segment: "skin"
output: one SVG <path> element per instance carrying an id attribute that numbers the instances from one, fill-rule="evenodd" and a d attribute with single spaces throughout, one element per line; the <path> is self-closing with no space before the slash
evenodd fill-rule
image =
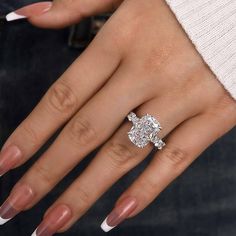
<path id="1" fill-rule="evenodd" d="M 126 120 L 127 113 L 134 110 L 139 117 L 148 113 L 158 118 L 163 128 L 160 134 L 167 144 L 165 148 L 155 154 L 150 164 L 118 200 L 118 202 L 129 195 L 138 198 L 138 206 L 130 216 L 134 216 L 143 210 L 211 144 L 235 126 L 236 122 L 236 103 L 218 81 L 200 56 L 168 7 L 163 0 L 126 0 L 119 7 L 120 1 L 89 1 L 57 0 L 50 11 L 41 16 L 29 18 L 30 22 L 37 26 L 51 28 L 60 28 L 79 21 L 83 17 L 110 9 L 118 8 L 93 41 L 85 51 L 51 87 L 34 110 L 20 125 L 9 138 L 4 146 L 15 144 L 23 151 L 23 158 L 17 163 L 16 167 L 30 159 L 33 155 L 60 126 L 65 126 L 55 141 L 42 156 L 19 181 L 16 185 L 23 184 L 31 186 L 35 194 L 32 201 L 25 209 L 29 209 L 41 199 L 73 168 L 89 153 L 99 145 L 103 144 L 97 155 L 86 169 L 58 199 L 49 210 L 60 204 L 65 204 L 73 210 L 73 217 L 60 231 L 65 231 L 83 215 L 103 193 L 121 177 L 145 159 L 154 146 L 149 145 L 143 149 L 139 149 L 129 141 L 127 134 L 132 124 Z"/>

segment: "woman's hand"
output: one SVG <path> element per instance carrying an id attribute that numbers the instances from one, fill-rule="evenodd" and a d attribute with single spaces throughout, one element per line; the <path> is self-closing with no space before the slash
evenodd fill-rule
<path id="1" fill-rule="evenodd" d="M 3 148 L 0 160 L 2 174 L 11 169 L 21 165 L 33 155 L 60 126 L 65 126 L 55 141 L 43 155 L 18 182 L 0 211 L 2 223 L 11 218 L 21 211 L 29 209 L 41 199 L 70 171 L 89 153 L 97 147 L 104 143 L 97 155 L 86 169 L 46 212 L 43 222 L 38 228 L 35 235 L 50 235 L 58 231 L 65 231 L 85 213 L 100 196 L 125 174 L 145 159 L 153 148 L 151 144 L 142 149 L 135 146 L 128 138 L 127 134 L 132 124 L 126 120 L 127 113 L 134 110 L 140 117 L 148 113 L 158 118 L 163 128 L 159 137 L 165 138 L 166 146 L 155 154 L 149 166 L 121 196 L 112 213 L 103 224 L 103 229 L 107 231 L 125 219 L 136 215 L 146 207 L 212 143 L 236 125 L 236 103 L 217 80 L 195 49 L 170 10 L 163 0 L 125 0 L 102 29 L 87 49 L 51 87 L 37 106 L 8 139 Z M 46 27 L 48 23 L 44 19 L 40 23 L 40 17 L 30 18 L 31 22 Z M 59 1 L 55 4 L 63 4 L 70 9 L 74 1 Z M 52 27 L 52 20 L 48 26 Z"/>

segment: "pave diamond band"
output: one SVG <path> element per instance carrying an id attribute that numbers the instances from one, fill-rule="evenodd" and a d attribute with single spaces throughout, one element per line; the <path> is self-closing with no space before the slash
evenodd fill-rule
<path id="1" fill-rule="evenodd" d="M 156 118 L 148 114 L 140 118 L 138 118 L 136 114 L 134 112 L 130 112 L 127 117 L 129 121 L 130 121 L 134 124 L 133 125 L 131 129 L 128 133 L 128 136 L 132 143 L 133 143 L 140 148 L 144 148 L 148 143 L 152 142 L 156 148 L 157 147 L 160 151 L 165 145 L 165 143 L 158 137 L 158 133 L 160 132 L 162 128 L 160 124 L 156 119 Z"/>

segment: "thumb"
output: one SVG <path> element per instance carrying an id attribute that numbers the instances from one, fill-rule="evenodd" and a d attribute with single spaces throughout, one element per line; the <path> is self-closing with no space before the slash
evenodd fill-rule
<path id="1" fill-rule="evenodd" d="M 56 0 L 52 2 L 47 1 L 35 3 L 24 7 L 17 10 L 7 15 L 7 20 L 9 21 L 18 19 L 23 18 L 28 18 L 29 22 L 36 26 L 44 28 L 61 28 L 78 22 L 84 17 L 90 16 L 98 13 L 112 10 L 119 6 L 119 4 L 124 0 L 106 0 L 108 1 L 100 0 Z"/>

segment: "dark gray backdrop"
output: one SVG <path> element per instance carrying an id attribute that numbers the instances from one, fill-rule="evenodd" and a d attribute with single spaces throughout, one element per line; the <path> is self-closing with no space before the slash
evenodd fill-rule
<path id="1" fill-rule="evenodd" d="M 208 149 L 193 165 L 166 190 L 159 197 L 153 204 L 137 217 L 128 221 L 108 234 L 116 236 L 190 236 L 236 236 L 236 154 L 236 130 L 234 129 Z M 2 145 L 7 137 L 27 115 L 37 103 L 47 89 L 81 52 L 70 48 L 67 45 L 69 30 L 44 30 L 35 28 L 24 21 L 0 25 L 0 145 Z M 77 236 L 104 235 L 99 227 L 102 220 L 110 210 L 118 197 L 137 176 L 149 162 L 151 157 L 149 157 L 139 166 L 121 180 L 99 200 L 79 222 L 63 235 L 68 236 Z M 39 222 L 47 207 L 57 198 L 85 167 L 96 152 L 94 152 L 55 188 L 51 193 L 32 209 L 19 215 L 14 219 L 5 225 L 0 227 L 0 236 L 11 236 L 16 235 L 21 236 L 30 235 Z M 40 155 L 50 142 L 26 164 L 16 170 L 9 173 L 0 179 L 0 202 L 4 200 L 15 183 Z M 6 13 L 24 4 L 34 2 L 29 0 L 0 0 L 0 14 Z"/>

